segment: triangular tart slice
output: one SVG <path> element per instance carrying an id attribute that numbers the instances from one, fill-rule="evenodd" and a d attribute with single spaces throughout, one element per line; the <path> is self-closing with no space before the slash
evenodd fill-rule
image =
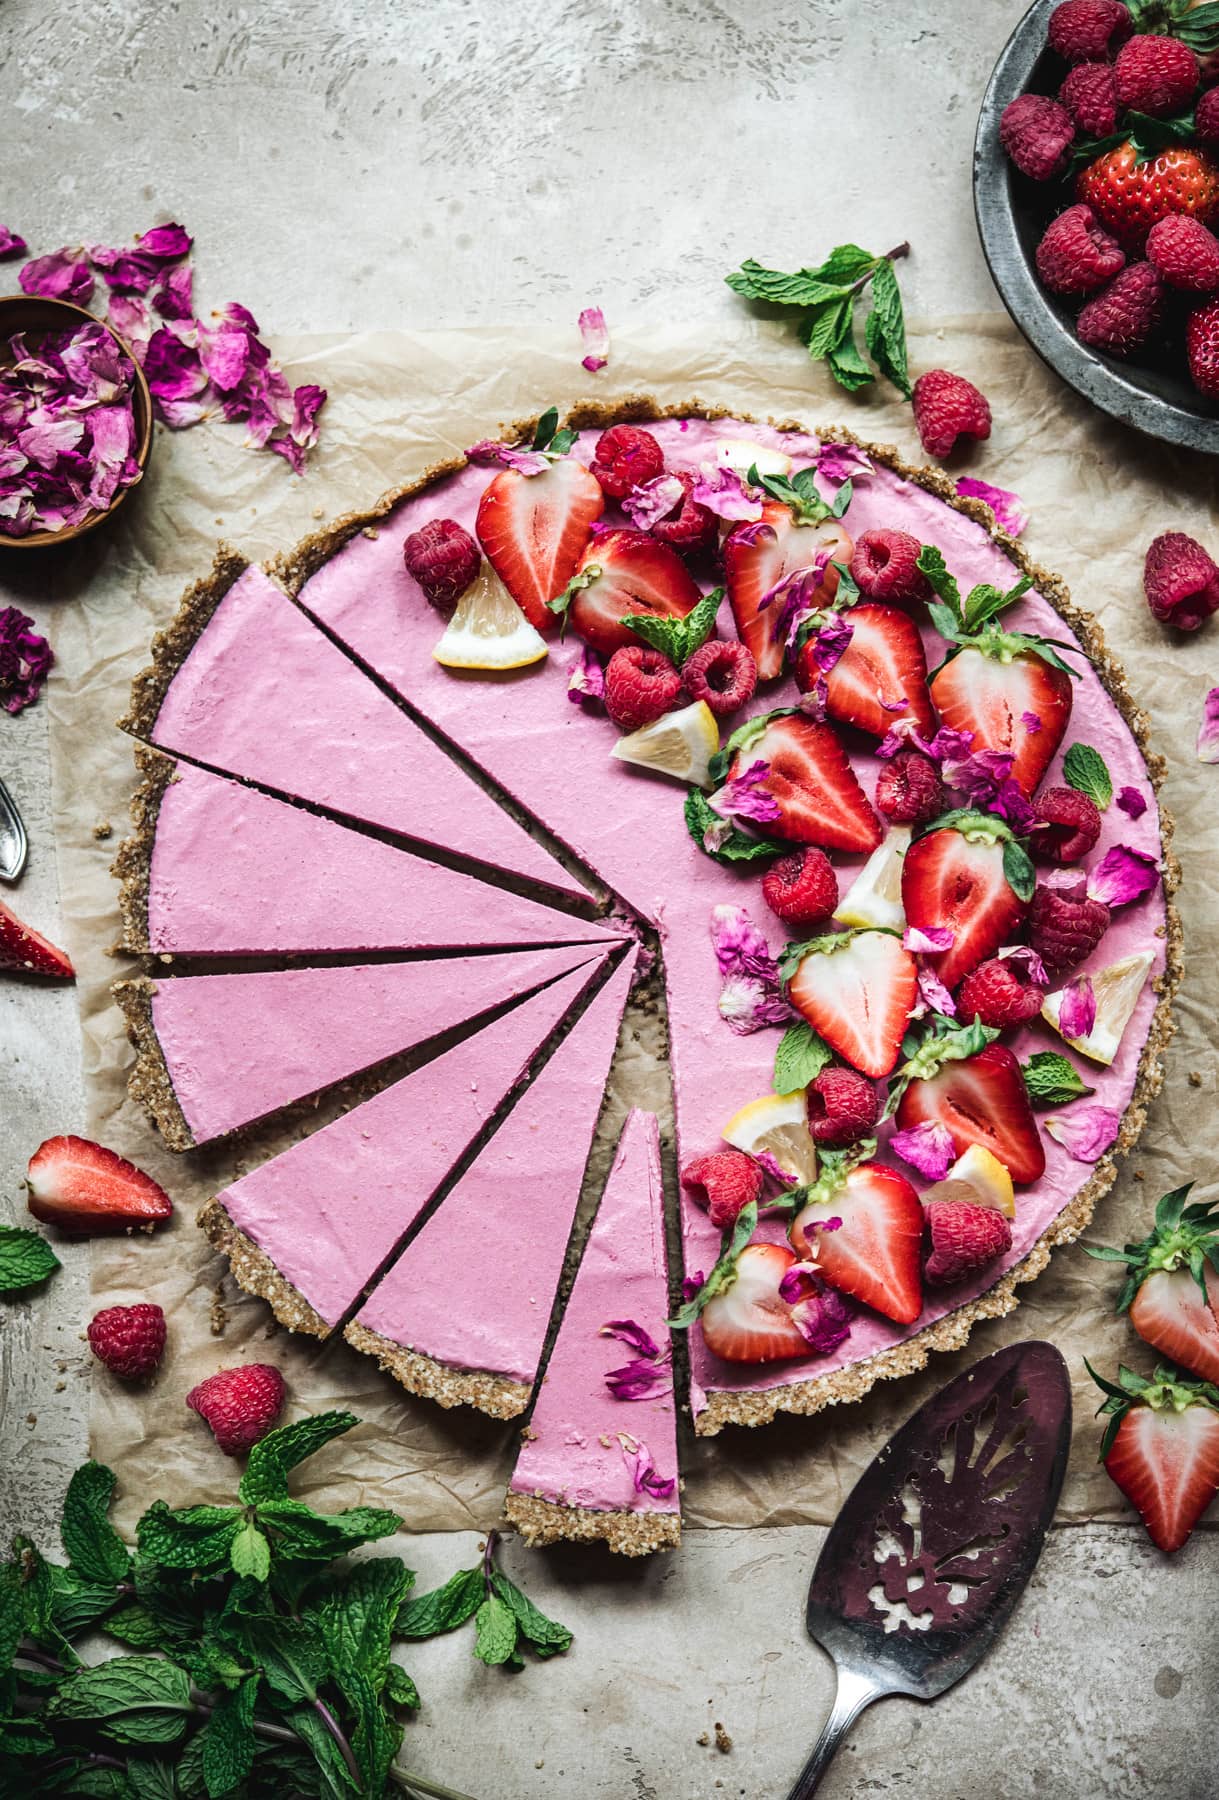
<path id="1" fill-rule="evenodd" d="M 630 1112 L 524 1438 L 506 1501 L 506 1514 L 528 1543 L 600 1538 L 621 1554 L 638 1555 L 678 1545 L 680 1534 L 680 1508 L 666 1264 L 663 1195 L 657 1122 L 652 1113 Z"/>
<path id="2" fill-rule="evenodd" d="M 573 950 L 570 972 L 445 1053 L 241 1178 L 207 1205 L 201 1221 L 211 1240 L 226 1252 L 238 1283 L 269 1300 L 279 1319 L 290 1328 L 325 1336 L 356 1304 L 453 1171 L 491 1125 L 499 1107 L 525 1077 L 534 1058 L 604 961 Z"/>
<path id="3" fill-rule="evenodd" d="M 114 991 L 139 1054 L 128 1085 L 133 1096 L 146 1107 L 172 1148 L 183 1151 L 215 1139 L 517 1000 L 571 970 L 572 950 L 542 949 L 448 959 L 135 980 L 115 984 Z"/>
<path id="4" fill-rule="evenodd" d="M 185 606 L 172 627 L 154 642 L 154 663 L 134 680 L 132 708 L 119 725 L 159 747 L 280 793 L 569 893 L 585 896 L 585 891 L 260 569 L 248 565 L 216 601 L 217 577 L 206 599 Z"/>
<path id="5" fill-rule="evenodd" d="M 449 1406 L 469 1403 L 498 1418 L 523 1412 L 536 1376 L 637 957 L 632 951 L 601 990 L 443 1204 L 397 1259 L 345 1332 L 353 1346 L 376 1355 L 406 1388 Z M 490 1287 L 473 1286 L 456 1302 L 450 1273 L 472 1257 L 493 1274 Z"/>
<path id="6" fill-rule="evenodd" d="M 582 942 L 606 948 L 614 935 L 585 920 L 424 858 L 222 776 L 142 747 L 136 754 L 146 778 L 132 805 L 137 831 L 122 847 L 113 867 L 122 880 L 123 949 L 161 956 L 226 957 L 483 948 Z"/>

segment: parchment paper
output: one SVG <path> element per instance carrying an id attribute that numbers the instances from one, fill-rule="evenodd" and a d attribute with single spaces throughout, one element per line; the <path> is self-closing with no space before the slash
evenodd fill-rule
<path id="1" fill-rule="evenodd" d="M 853 400 L 810 365 L 786 323 L 743 319 L 739 329 L 618 325 L 609 369 L 594 377 L 581 370 L 575 330 L 489 330 L 288 339 L 275 346 L 293 378 L 329 388 L 320 447 L 304 480 L 293 479 L 280 459 L 244 449 L 239 431 L 217 424 L 174 435 L 159 426 L 149 476 L 112 528 L 54 555 L 11 559 L 10 582 L 61 602 L 53 631 L 58 664 L 50 689 L 56 828 L 67 943 L 79 972 L 88 1132 L 153 1172 L 176 1199 L 176 1220 L 158 1235 L 96 1243 L 92 1272 L 97 1303 L 156 1298 L 170 1317 L 170 1352 L 152 1388 L 129 1390 L 98 1369 L 93 1386 L 93 1453 L 123 1470 L 122 1523 L 128 1526 L 156 1493 L 182 1504 L 230 1488 L 231 1472 L 182 1401 L 193 1382 L 242 1358 L 276 1361 L 286 1372 L 293 1413 L 344 1404 L 365 1421 L 357 1433 L 309 1466 L 301 1491 L 324 1489 L 329 1469 L 344 1468 L 343 1499 L 393 1506 L 414 1531 L 489 1526 L 496 1521 L 513 1454 L 515 1428 L 409 1397 L 369 1359 L 278 1331 L 263 1303 L 239 1294 L 193 1224 L 197 1206 L 230 1178 L 304 1129 L 299 1120 L 227 1148 L 173 1157 L 124 1091 L 131 1054 L 108 985 L 131 968 L 107 951 L 119 932 L 111 858 L 125 833 L 134 775 L 130 742 L 112 727 L 154 631 L 174 614 L 183 585 L 205 571 L 222 534 L 255 560 L 290 546 L 310 529 L 541 405 L 644 391 L 670 403 L 694 398 L 817 425 L 839 421 L 920 461 L 910 410 L 886 389 Z M 996 418 L 992 439 L 960 467 L 1022 493 L 1034 515 L 1025 540 L 1036 559 L 1068 579 L 1077 601 L 1097 613 L 1151 719 L 1171 771 L 1161 798 L 1176 815 L 1188 967 L 1164 1095 L 1155 1103 L 1142 1145 L 1097 1215 L 1092 1240 L 1120 1242 L 1143 1233 L 1157 1194 L 1187 1178 L 1209 1183 L 1216 1156 L 1214 1023 L 1219 1011 L 1219 772 L 1194 762 L 1194 736 L 1205 690 L 1219 678 L 1218 627 L 1182 642 L 1152 624 L 1141 597 L 1141 554 L 1153 534 L 1173 526 L 1207 536 L 1214 518 L 1215 466 L 1130 435 L 1085 408 L 1043 368 L 1004 319 L 989 315 L 911 331 L 912 366 L 959 368 L 987 392 Z M 1027 1335 L 1047 1336 L 1064 1351 L 1076 1382 L 1076 1439 L 1061 1519 L 1128 1516 L 1094 1461 L 1098 1436 L 1083 1359 L 1150 1367 L 1153 1357 L 1109 1310 L 1119 1280 L 1073 1247 L 1059 1252 L 1010 1319 L 976 1328 L 968 1349 L 852 1408 L 683 1445 L 686 1522 L 695 1527 L 828 1521 L 878 1443 L 937 1385 L 985 1351 Z M 667 1104 L 657 1018 L 635 1010 L 603 1127 L 594 1179 L 629 1103 Z"/>

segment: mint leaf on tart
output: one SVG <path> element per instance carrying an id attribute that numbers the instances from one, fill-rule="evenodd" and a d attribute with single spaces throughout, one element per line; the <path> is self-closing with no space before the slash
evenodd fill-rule
<path id="1" fill-rule="evenodd" d="M 689 834 L 704 852 L 723 864 L 746 863 L 787 854 L 790 847 L 772 840 L 749 836 L 733 826 L 714 849 L 707 849 L 706 834 L 710 831 L 718 831 L 724 822 L 720 815 L 711 807 L 707 798 L 699 789 L 690 788 L 685 803 L 684 814 Z"/>
<path id="2" fill-rule="evenodd" d="M 6 1297 L 39 1285 L 61 1266 L 49 1244 L 35 1230 L 0 1225 L 0 1296 Z"/>
<path id="3" fill-rule="evenodd" d="M 909 243 L 902 243 L 879 257 L 851 243 L 836 247 L 821 265 L 788 273 L 767 268 L 750 258 L 725 278 L 728 286 L 745 299 L 800 309 L 797 332 L 813 361 L 825 361 L 835 381 L 850 393 L 872 384 L 878 371 L 907 399 L 911 398 L 903 307 L 894 262 L 909 253 Z M 864 357 L 855 338 L 858 303 L 870 288 L 872 303 L 864 324 L 864 341 L 875 368 Z"/>
<path id="4" fill-rule="evenodd" d="M 1086 1084 L 1073 1064 L 1064 1056 L 1055 1051 L 1035 1052 L 1022 1067 L 1024 1082 L 1032 1104 L 1042 1106 L 1059 1106 L 1092 1093 L 1096 1090 Z"/>
<path id="5" fill-rule="evenodd" d="M 791 1025 L 785 1032 L 776 1050 L 772 1084 L 776 1094 L 787 1094 L 806 1087 L 832 1060 L 832 1053 L 818 1033 L 805 1021 L 801 1020 Z"/>
<path id="6" fill-rule="evenodd" d="M 649 646 L 658 650 L 679 669 L 691 655 L 710 639 L 725 592 L 724 587 L 717 587 L 704 596 L 684 618 L 658 617 L 646 614 L 625 616 L 619 621 Z"/>
<path id="7" fill-rule="evenodd" d="M 1110 805 L 1113 795 L 1112 778 L 1103 757 L 1092 746 L 1079 742 L 1071 745 L 1064 756 L 1063 775 L 1070 786 L 1093 800 L 1099 810 L 1103 811 Z"/>

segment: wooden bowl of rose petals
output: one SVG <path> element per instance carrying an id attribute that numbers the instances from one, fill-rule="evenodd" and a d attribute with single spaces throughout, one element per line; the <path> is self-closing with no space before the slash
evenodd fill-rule
<path id="1" fill-rule="evenodd" d="M 0 298 L 0 549 L 35 549 L 67 543 L 109 521 L 144 473 L 151 449 L 153 417 L 151 396 L 143 374 L 126 343 L 105 323 L 86 310 L 67 301 L 22 294 Z"/>

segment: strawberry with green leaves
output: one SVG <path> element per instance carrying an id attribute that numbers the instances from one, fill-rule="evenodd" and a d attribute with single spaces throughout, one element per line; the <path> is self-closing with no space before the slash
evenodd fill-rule
<path id="1" fill-rule="evenodd" d="M 995 1041 L 999 1033 L 975 1020 L 967 1026 L 934 1014 L 930 1030 L 904 1062 L 892 1086 L 889 1107 L 901 1132 L 911 1131 L 923 1124 L 939 1125 L 948 1132 L 957 1157 L 977 1143 L 1006 1166 L 1015 1184 L 1038 1182 L 1045 1170 L 1046 1156 L 1019 1061 L 1007 1047 Z"/>
<path id="2" fill-rule="evenodd" d="M 604 532 L 587 544 L 571 580 L 548 604 L 548 617 L 563 616 L 590 647 L 607 659 L 618 649 L 636 645 L 643 634 L 634 629 L 632 619 L 684 620 L 699 606 L 703 595 L 676 551 L 645 532 L 625 527 Z"/>
<path id="3" fill-rule="evenodd" d="M 824 1153 L 817 1182 L 792 1197 L 799 1208 L 789 1230 L 795 1252 L 810 1261 L 833 1287 L 899 1324 L 911 1324 L 922 1312 L 922 1244 L 925 1221 L 917 1190 L 901 1172 L 871 1160 L 876 1150 L 875 1140 L 867 1140 L 850 1151 Z"/>
<path id="4" fill-rule="evenodd" d="M 839 522 L 851 499 L 852 484 L 848 479 L 839 488 L 832 503 L 827 503 L 818 492 L 814 467 L 799 470 L 791 477 L 759 474 L 755 466 L 748 471 L 748 483 L 768 494 L 760 519 L 737 524 L 723 543 L 723 556 L 728 597 L 740 639 L 754 655 L 760 681 L 773 680 L 783 673 L 788 638 L 797 613 L 828 607 L 836 596 L 842 567 L 849 563 L 853 542 Z"/>
<path id="5" fill-rule="evenodd" d="M 764 798 L 764 808 L 751 814 L 764 822 L 767 834 L 799 844 L 812 844 L 856 854 L 870 854 L 880 843 L 884 832 L 833 727 L 789 707 L 754 716 L 739 728 L 711 761 L 711 774 L 732 796 L 734 783 L 750 782 Z M 712 795 L 711 805 L 715 808 L 719 795 Z"/>
<path id="6" fill-rule="evenodd" d="M 475 527 L 482 548 L 506 588 L 537 631 L 553 630 L 555 620 L 549 603 L 562 592 L 576 571 L 594 522 L 601 516 L 605 505 L 602 489 L 590 471 L 567 454 L 575 440 L 575 432 L 557 429 L 557 410 L 552 408 L 540 421 L 530 450 L 502 451 L 493 445 L 475 447 L 509 462 L 494 477 L 480 499 Z"/>
<path id="7" fill-rule="evenodd" d="M 1117 1383 L 1109 1382 L 1086 1363 L 1091 1376 L 1107 1397 L 1097 1411 L 1108 1418 L 1099 1456 L 1112 1480 L 1139 1511 L 1156 1546 L 1170 1555 L 1181 1548 L 1219 1490 L 1219 1388 L 1179 1375 L 1170 1367 L 1158 1367 L 1151 1381 L 1120 1365 Z"/>
<path id="8" fill-rule="evenodd" d="M 899 723 L 909 722 L 924 739 L 935 737 L 936 723 L 928 687 L 927 664 L 920 633 L 913 619 L 898 607 L 870 601 L 854 605 L 846 615 L 850 629 L 849 643 L 824 674 L 826 711 L 830 717 L 882 739 Z M 822 672 L 818 665 L 816 635 L 806 637 L 797 654 L 795 674 L 798 686 L 805 692 L 815 689 Z M 841 604 L 844 583 L 840 581 L 837 598 Z"/>
<path id="9" fill-rule="evenodd" d="M 789 1002 L 825 1043 L 853 1067 L 874 1080 L 889 1075 L 898 1061 L 910 1014 L 918 998 L 918 970 L 913 956 L 903 945 L 899 935 L 881 928 L 860 928 L 788 945 L 779 963 Z"/>
<path id="10" fill-rule="evenodd" d="M 711 1272 L 669 1322 L 671 1329 L 687 1329 L 699 1320 L 707 1348 L 725 1362 L 765 1364 L 831 1350 L 849 1334 L 849 1317 L 839 1298 L 785 1245 L 752 1241 L 759 1210 L 754 1200 L 740 1211 L 731 1229 L 724 1234 L 721 1255 Z"/>
<path id="11" fill-rule="evenodd" d="M 925 545 L 917 563 L 939 597 L 927 607 L 933 624 L 950 645 L 946 659 L 930 680 L 930 693 L 944 727 L 972 734 L 972 752 L 1000 752 L 1012 755 L 1011 777 L 1027 796 L 1032 794 L 1054 757 L 1072 714 L 1072 673 L 1058 652 L 1079 652 L 1075 645 L 1003 629 L 996 616 L 1028 590 L 1032 581 L 1024 576 L 1005 592 L 988 584 L 976 585 L 963 600 L 939 550 Z"/>
<path id="12" fill-rule="evenodd" d="M 952 811 L 931 822 L 912 844 L 904 859 L 901 879 L 902 903 L 908 925 L 926 934 L 949 932 L 952 938 L 945 950 L 927 953 L 928 963 L 944 986 L 951 988 L 1005 943 L 1011 942 L 1023 920 L 1036 884 L 1035 872 L 1025 849 L 1003 819 L 969 808 Z"/>
<path id="13" fill-rule="evenodd" d="M 1130 1321 L 1140 1336 L 1160 1353 L 1199 1377 L 1219 1383 L 1219 1207 L 1212 1203 L 1186 1204 L 1192 1183 L 1164 1195 L 1156 1206 L 1154 1229 L 1149 1235 L 1122 1248 L 1086 1246 L 1087 1254 L 1097 1259 L 1125 1264 L 1128 1276 L 1117 1301 L 1117 1311 L 1129 1313 Z"/>

